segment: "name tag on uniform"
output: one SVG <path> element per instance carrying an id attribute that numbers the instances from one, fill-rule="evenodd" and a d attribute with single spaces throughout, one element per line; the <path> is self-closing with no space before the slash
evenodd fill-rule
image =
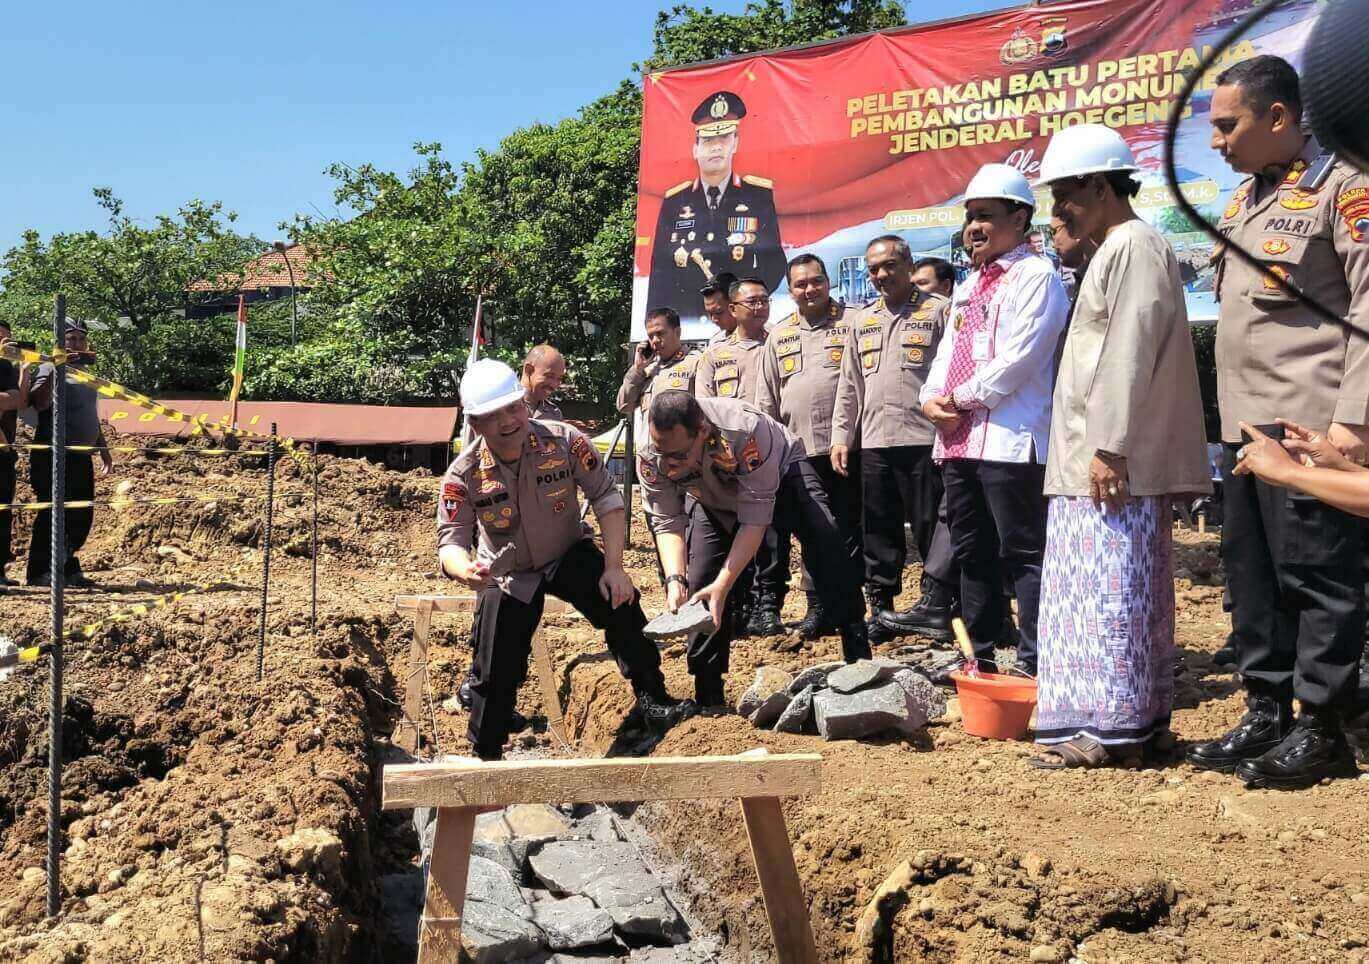
<path id="1" fill-rule="evenodd" d="M 973 337 L 972 352 L 972 358 L 976 361 L 986 361 L 991 358 L 990 345 L 990 334 L 986 331 L 975 332 Z"/>

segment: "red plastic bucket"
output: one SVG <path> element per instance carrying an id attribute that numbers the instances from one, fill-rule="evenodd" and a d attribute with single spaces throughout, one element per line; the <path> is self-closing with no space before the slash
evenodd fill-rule
<path id="1" fill-rule="evenodd" d="M 1029 720 L 1037 701 L 1037 685 L 1034 679 L 997 674 L 983 673 L 977 677 L 970 677 L 956 671 L 950 675 L 956 686 L 965 731 L 973 736 L 1003 740 L 1020 740 L 1026 737 Z"/>

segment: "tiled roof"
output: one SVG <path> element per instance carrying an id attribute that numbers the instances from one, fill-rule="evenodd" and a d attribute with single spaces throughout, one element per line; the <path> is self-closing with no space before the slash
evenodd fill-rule
<path id="1" fill-rule="evenodd" d="M 304 245 L 291 245 L 282 252 L 271 250 L 245 264 L 241 273 L 236 272 L 224 274 L 215 279 L 204 279 L 191 283 L 189 290 L 197 292 L 226 292 L 289 287 L 291 282 L 289 268 L 293 269 L 296 286 L 302 290 L 311 287 L 312 252 Z"/>

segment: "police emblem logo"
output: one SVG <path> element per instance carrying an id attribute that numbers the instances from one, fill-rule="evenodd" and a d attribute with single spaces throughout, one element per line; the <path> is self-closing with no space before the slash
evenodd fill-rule
<path id="1" fill-rule="evenodd" d="M 926 336 L 921 333 L 914 332 L 905 335 L 905 345 L 924 346 L 928 344 Z"/>
<path id="2" fill-rule="evenodd" d="M 726 97 L 720 93 L 715 99 L 710 107 L 709 114 L 715 120 L 721 120 L 727 117 L 729 110 L 729 106 Z"/>
<path id="3" fill-rule="evenodd" d="M 1301 189 L 1297 189 L 1280 199 L 1280 204 L 1284 209 L 1296 211 L 1306 210 L 1316 207 L 1319 202 L 1315 194 Z"/>
<path id="4" fill-rule="evenodd" d="M 748 472 L 753 472 L 757 470 L 763 462 L 757 443 L 753 435 L 747 442 L 742 451 L 742 462 L 745 466 Z"/>
<path id="5" fill-rule="evenodd" d="M 828 356 L 832 362 L 839 364 L 842 360 L 844 352 L 842 347 L 838 346 L 836 347 L 830 347 L 828 350 Z"/>
<path id="6" fill-rule="evenodd" d="M 688 263 L 688 253 L 682 244 L 674 251 L 673 256 L 675 264 L 679 268 L 685 268 Z"/>
<path id="7" fill-rule="evenodd" d="M 1282 291 L 1282 287 L 1279 283 L 1280 280 L 1291 285 L 1292 280 L 1288 271 L 1282 267 L 1271 265 L 1266 267 L 1265 274 L 1262 280 L 1264 289 L 1270 291 Z"/>
<path id="8" fill-rule="evenodd" d="M 567 506 L 567 502 L 564 500 L 557 500 L 553 505 L 553 512 L 557 514 L 563 513 Z"/>
<path id="9" fill-rule="evenodd" d="M 782 364 L 783 371 L 787 374 L 792 374 L 796 366 L 796 356 L 788 356 L 783 359 Z"/>
<path id="10" fill-rule="evenodd" d="M 873 369 L 877 363 L 878 357 L 876 353 L 866 353 L 862 355 L 862 360 L 863 368 L 867 370 Z"/>
<path id="11" fill-rule="evenodd" d="M 591 445 L 584 435 L 577 435 L 573 441 L 570 448 L 571 455 L 577 459 L 585 471 L 591 471 L 598 467 L 598 458 Z"/>
<path id="12" fill-rule="evenodd" d="M 1265 253 L 1276 256 L 1281 255 L 1287 252 L 1291 249 L 1291 245 L 1286 241 L 1280 238 L 1276 238 L 1267 241 L 1263 244 L 1262 248 Z"/>
<path id="13" fill-rule="evenodd" d="M 918 348 L 909 348 L 907 351 L 907 359 L 910 363 L 917 364 L 921 364 L 924 359 L 924 353 L 922 349 Z"/>
<path id="14" fill-rule="evenodd" d="M 481 512 L 481 520 L 487 523 L 493 523 L 496 518 L 496 514 L 491 510 Z"/>
<path id="15" fill-rule="evenodd" d="M 655 484 L 658 478 L 653 463 L 640 455 L 638 458 L 638 475 L 646 484 Z"/>
<path id="16" fill-rule="evenodd" d="M 1369 240 L 1369 188 L 1357 187 L 1344 192 L 1337 198 L 1336 207 L 1352 237 L 1355 242 L 1363 243 Z"/>

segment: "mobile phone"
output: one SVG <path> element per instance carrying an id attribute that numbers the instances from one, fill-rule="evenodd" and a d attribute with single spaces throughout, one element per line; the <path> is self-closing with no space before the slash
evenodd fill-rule
<path id="1" fill-rule="evenodd" d="M 640 349 L 643 357 L 649 359 L 654 357 L 655 351 L 654 347 L 648 342 L 642 342 Z"/>

